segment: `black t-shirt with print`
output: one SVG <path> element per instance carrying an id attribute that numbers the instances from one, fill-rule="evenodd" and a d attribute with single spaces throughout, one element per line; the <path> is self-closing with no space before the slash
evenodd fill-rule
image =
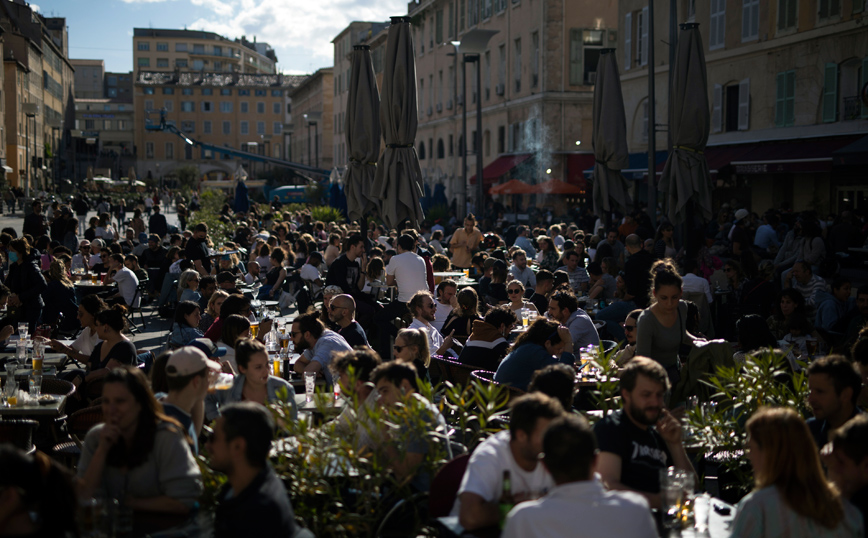
<path id="1" fill-rule="evenodd" d="M 621 475 L 620 482 L 633 490 L 650 493 L 658 493 L 660 489 L 659 480 L 659 470 L 673 465 L 673 460 L 664 440 L 653 426 L 644 431 L 632 422 L 622 409 L 611 414 L 596 424 L 594 428 L 600 451 L 613 453 L 621 458 Z"/>

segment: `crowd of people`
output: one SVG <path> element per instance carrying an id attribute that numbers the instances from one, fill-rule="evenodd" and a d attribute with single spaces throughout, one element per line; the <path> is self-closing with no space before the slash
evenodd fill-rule
<path id="1" fill-rule="evenodd" d="M 732 536 L 863 536 L 868 480 L 868 422 L 861 415 L 868 369 L 868 280 L 840 269 L 848 249 L 865 245 L 868 222 L 848 212 L 827 223 L 809 211 L 798 215 L 767 211 L 761 218 L 745 208 L 722 207 L 694 245 L 680 246 L 672 222 L 652 228 L 644 211 L 622 216 L 609 228 L 587 211 L 571 222 L 542 225 L 478 222 L 474 216 L 391 230 L 375 223 L 316 222 L 307 211 L 287 212 L 278 201 L 235 214 L 227 202 L 219 216 L 234 229 L 230 237 L 210 237 L 207 224 L 186 221 L 198 201 L 178 205 L 179 228 L 165 218 L 167 200 L 155 193 L 128 213 L 108 207 L 83 228 L 77 204 L 52 203 L 50 220 L 36 200 L 20 231 L 5 228 L 0 235 L 4 280 L 0 301 L 9 307 L 0 337 L 10 337 L 18 321 L 51 332 L 50 347 L 85 367 L 65 369 L 61 375 L 80 389 L 99 385 L 104 422 L 86 435 L 77 469 L 77 494 L 117 497 L 134 510 L 187 514 L 193 509 L 203 484 L 194 458 L 205 423 L 215 423 L 207 451 L 213 469 L 227 473 L 229 484 L 218 502 L 217 535 L 229 537 L 262 529 L 292 536 L 297 524 L 283 486 L 266 461 L 276 428 L 264 405 L 285 402 L 296 420 L 293 384 L 273 374 L 265 341 L 276 325 L 255 310 L 253 300 L 272 300 L 295 314 L 287 329 L 295 353 L 294 374 L 313 374 L 359 402 L 336 419 L 335 426 L 356 433 L 362 446 L 374 444 L 364 410 L 416 398 L 431 430 L 445 427 L 444 416 L 419 394 L 419 381 L 437 380 L 431 361 L 445 359 L 490 373 L 493 382 L 528 394 L 511 402 L 508 428 L 484 441 L 472 453 L 452 512 L 468 530 L 501 524 L 507 506 L 504 536 L 562 536 L 582 527 L 591 536 L 656 536 L 650 509 L 661 509 L 659 470 L 672 466 L 694 476 L 671 395 L 693 353 L 714 337 L 730 342 L 736 364 L 765 348 L 785 348 L 792 372 L 807 369 L 813 419 L 780 409 L 760 410 L 748 423 L 748 453 L 757 489 L 740 502 Z M 623 407 L 591 426 L 576 412 L 575 366 L 587 347 L 607 349 L 618 366 Z M 129 312 L 148 304 L 171 321 L 165 353 L 137 349 L 128 332 Z M 420 470 L 429 448 L 420 439 L 404 453 L 392 452 L 390 471 L 418 491 L 426 491 L 432 478 Z M 208 393 L 208 385 L 221 371 L 234 376 L 230 387 Z M 20 521 L 29 500 L 10 499 L 8 521 Z M 104 291 L 75 289 L 74 280 L 98 276 Z M 76 332 L 71 346 L 55 337 Z M 813 438 L 816 446 L 806 450 L 803 440 Z M 439 274 L 463 271 L 461 279 Z"/>

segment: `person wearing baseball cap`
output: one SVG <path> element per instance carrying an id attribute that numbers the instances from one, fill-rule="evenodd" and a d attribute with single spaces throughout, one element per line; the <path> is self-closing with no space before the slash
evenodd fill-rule
<path id="1" fill-rule="evenodd" d="M 185 346 L 170 353 L 165 363 L 165 375 L 169 393 L 162 401 L 164 412 L 169 416 L 178 420 L 188 433 L 193 453 L 198 455 L 198 437 L 204 422 L 204 401 L 209 385 L 209 377 L 221 371 L 221 366 L 218 362 L 210 360 L 198 346 Z M 157 367 L 163 362 L 158 360 Z"/>
<path id="2" fill-rule="evenodd" d="M 237 373 L 225 362 L 219 358 L 226 356 L 228 352 L 227 348 L 223 346 L 217 346 L 213 341 L 208 338 L 199 338 L 193 340 L 186 345 L 196 348 L 203 352 L 212 361 L 220 363 L 222 370 L 228 373 Z"/>

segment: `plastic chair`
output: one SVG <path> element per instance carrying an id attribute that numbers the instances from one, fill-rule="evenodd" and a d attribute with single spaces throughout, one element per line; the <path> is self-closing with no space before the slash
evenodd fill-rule
<path id="1" fill-rule="evenodd" d="M 29 454 L 35 452 L 35 446 L 33 442 L 33 434 L 40 424 L 37 421 L 25 419 L 8 419 L 4 420 L 0 420 L 0 443 L 6 442 L 10 443 L 21 450 Z"/>
<path id="2" fill-rule="evenodd" d="M 430 518 L 444 517 L 448 516 L 454 504 L 462 478 L 469 462 L 470 454 L 464 454 L 453 459 L 445 464 L 434 477 L 431 483 L 428 504 Z"/>
<path id="3" fill-rule="evenodd" d="M 149 280 L 144 279 L 139 281 L 130 308 L 130 313 L 127 318 L 128 320 L 131 334 L 141 331 L 132 320 L 137 312 L 140 317 L 142 329 L 146 329 L 146 322 L 143 313 L 143 308 L 144 298 L 148 293 Z"/>

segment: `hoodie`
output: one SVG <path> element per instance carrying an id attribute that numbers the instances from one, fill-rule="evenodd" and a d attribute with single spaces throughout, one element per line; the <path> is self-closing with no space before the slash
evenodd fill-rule
<path id="1" fill-rule="evenodd" d="M 463 364 L 492 372 L 496 371 L 500 362 L 507 352 L 509 345 L 497 328 L 481 320 L 474 320 L 471 333 L 458 359 Z"/>
<path id="2" fill-rule="evenodd" d="M 819 291 L 813 296 L 817 311 L 816 315 L 815 326 L 820 329 L 827 331 L 844 332 L 845 328 L 837 327 L 838 322 L 843 320 L 854 305 L 853 298 L 844 302 L 840 301 L 831 293 L 824 291 Z"/>

